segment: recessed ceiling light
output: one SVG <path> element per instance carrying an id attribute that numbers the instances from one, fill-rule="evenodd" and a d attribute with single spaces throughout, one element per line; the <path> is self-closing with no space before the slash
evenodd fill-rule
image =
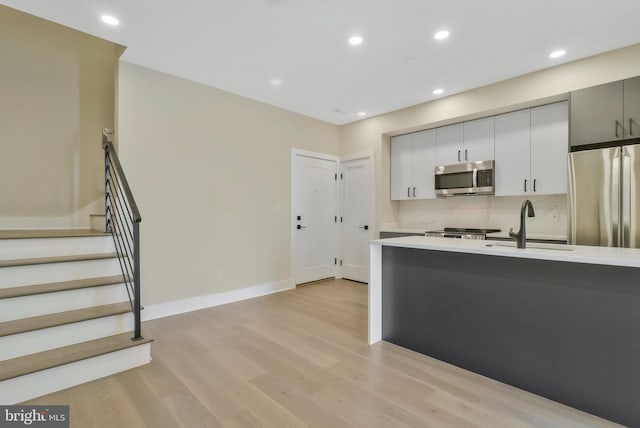
<path id="1" fill-rule="evenodd" d="M 365 112 L 359 112 L 358 111 L 357 116 L 362 117 L 366 116 L 368 114 Z"/>
<path id="2" fill-rule="evenodd" d="M 102 15 L 101 18 L 102 21 L 107 24 L 112 26 L 116 26 L 119 25 L 119 20 L 116 18 L 110 15 Z"/>
<path id="3" fill-rule="evenodd" d="M 281 86 L 282 84 L 282 80 L 280 79 L 275 78 L 270 80 L 270 84 L 273 86 Z"/>
<path id="4" fill-rule="evenodd" d="M 348 41 L 350 45 L 355 45 L 353 46 L 359 45 L 363 42 L 363 38 L 359 36 L 354 36 L 350 38 L 349 39 Z"/>
<path id="5" fill-rule="evenodd" d="M 438 95 L 443 94 L 444 90 L 439 88 L 434 90 L 433 89 L 433 94 L 436 95 Z"/>
<path id="6" fill-rule="evenodd" d="M 437 40 L 443 40 L 449 37 L 449 31 L 443 30 L 441 31 L 439 31 L 434 34 L 434 38 Z"/>
<path id="7" fill-rule="evenodd" d="M 548 56 L 551 58 L 558 58 L 563 56 L 567 53 L 566 52 L 565 50 L 557 50 L 553 52 Z"/>

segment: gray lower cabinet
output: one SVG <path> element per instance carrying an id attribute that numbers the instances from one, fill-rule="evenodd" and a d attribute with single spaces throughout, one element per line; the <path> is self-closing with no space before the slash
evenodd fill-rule
<path id="1" fill-rule="evenodd" d="M 640 137 L 640 76 L 634 78 L 608 83 L 571 92 L 571 115 L 570 138 L 571 146 L 574 146 L 631 139 Z"/>
<path id="2" fill-rule="evenodd" d="M 640 368 L 640 310 L 639 268 L 600 265 L 383 246 L 382 251 L 382 339 L 449 363 L 627 426 L 640 427 Z"/>

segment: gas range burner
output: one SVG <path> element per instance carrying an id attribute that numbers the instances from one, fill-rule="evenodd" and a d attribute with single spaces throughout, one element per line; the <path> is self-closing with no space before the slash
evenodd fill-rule
<path id="1" fill-rule="evenodd" d="M 490 229 L 468 228 L 455 228 L 445 227 L 444 230 L 432 231 L 427 231 L 425 234 L 426 237 L 441 237 L 446 238 L 467 239 L 471 239 L 482 240 L 486 239 L 486 234 L 493 233 L 502 231 L 499 229 Z"/>

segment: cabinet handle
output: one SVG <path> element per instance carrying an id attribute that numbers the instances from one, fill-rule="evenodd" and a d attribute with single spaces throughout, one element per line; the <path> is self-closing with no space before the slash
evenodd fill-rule
<path id="1" fill-rule="evenodd" d="M 462 161 L 461 160 L 461 152 L 462 151 L 458 150 L 457 155 L 458 162 Z"/>
<path id="2" fill-rule="evenodd" d="M 629 119 L 629 132 L 630 136 L 633 136 L 632 125 L 633 127 L 633 121 L 631 117 Z"/>
<path id="3" fill-rule="evenodd" d="M 537 179 L 534 179 L 533 182 L 533 192 L 536 192 L 536 183 Z"/>
<path id="4" fill-rule="evenodd" d="M 408 187 L 407 190 L 407 197 L 411 198 L 409 197 L 411 197 L 410 192 L 410 187 Z"/>
<path id="5" fill-rule="evenodd" d="M 619 129 L 620 123 L 617 119 L 615 122 L 615 137 L 618 138 L 619 138 L 618 127 Z"/>
<path id="6" fill-rule="evenodd" d="M 465 149 L 465 161 L 468 161 L 468 151 L 469 150 Z"/>
<path id="7" fill-rule="evenodd" d="M 415 199 L 416 195 L 416 187 L 413 187 L 413 196 Z"/>
<path id="8" fill-rule="evenodd" d="M 525 179 L 524 182 L 524 191 L 526 194 L 527 190 L 527 179 Z"/>

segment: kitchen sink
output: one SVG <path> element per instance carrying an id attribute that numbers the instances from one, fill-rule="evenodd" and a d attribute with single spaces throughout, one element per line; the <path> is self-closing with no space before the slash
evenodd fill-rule
<path id="1" fill-rule="evenodd" d="M 525 248 L 538 249 L 550 250 L 561 251 L 574 251 L 575 248 L 568 246 L 564 246 L 560 244 L 555 244 L 533 243 L 527 243 Z M 495 247 L 516 248 L 516 242 L 512 243 L 503 243 L 489 244 L 485 244 L 486 247 Z"/>

